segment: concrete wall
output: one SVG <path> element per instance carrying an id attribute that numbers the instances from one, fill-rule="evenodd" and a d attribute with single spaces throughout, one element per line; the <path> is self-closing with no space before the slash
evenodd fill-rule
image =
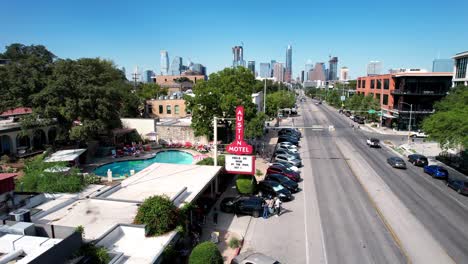
<path id="1" fill-rule="evenodd" d="M 156 131 L 158 135 L 158 140 L 161 139 L 168 141 L 189 142 L 194 143 L 207 144 L 209 140 L 205 137 L 207 136 L 195 137 L 193 129 L 189 126 L 167 125 L 157 125 Z"/>
<path id="2" fill-rule="evenodd" d="M 156 120 L 151 118 L 122 118 L 121 121 L 123 125 L 123 127 L 136 129 L 139 134 L 143 137 L 148 133 L 156 131 Z"/>
<path id="3" fill-rule="evenodd" d="M 82 244 L 82 237 L 80 233 L 74 232 L 73 234 L 65 238 L 59 243 L 45 252 L 40 255 L 29 263 L 33 264 L 54 263 L 65 263 L 72 255 L 74 253 L 79 249 Z"/>

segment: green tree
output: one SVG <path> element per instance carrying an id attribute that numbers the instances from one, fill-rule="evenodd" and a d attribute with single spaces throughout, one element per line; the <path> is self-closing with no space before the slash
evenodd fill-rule
<path id="1" fill-rule="evenodd" d="M 248 138 L 255 138 L 263 136 L 264 134 L 265 120 L 266 122 L 267 118 L 266 114 L 262 112 L 258 112 L 256 116 L 245 126 L 245 137 Z"/>
<path id="2" fill-rule="evenodd" d="M 158 84 L 154 83 L 144 83 L 140 85 L 139 86 L 137 90 L 137 96 L 142 100 L 147 100 L 156 98 L 160 96 L 161 95 L 167 95 L 167 88 L 161 88 Z"/>
<path id="3" fill-rule="evenodd" d="M 235 117 L 235 108 L 240 105 L 244 106 L 245 112 L 244 117 L 246 126 L 256 115 L 256 109 L 251 97 L 255 83 L 255 79 L 251 71 L 243 67 L 236 68 L 227 68 L 216 73 L 211 74 L 209 80 L 196 83 L 193 90 L 195 95 L 194 97 L 186 96 L 185 98 L 187 107 L 192 113 L 192 126 L 196 136 L 206 135 L 212 138 L 213 134 L 213 116 L 231 118 Z M 219 122 L 224 123 L 227 131 L 231 131 L 231 122 L 224 121 Z"/>
<path id="4" fill-rule="evenodd" d="M 274 92 L 269 94 L 267 94 L 266 105 L 266 114 L 270 117 L 276 117 L 279 109 L 288 108 L 292 108 L 294 105 L 295 101 L 295 97 L 294 93 L 285 90 L 281 90 L 281 91 Z"/>
<path id="5" fill-rule="evenodd" d="M 459 147 L 468 148 L 468 86 L 459 86 L 449 92 L 451 93 L 439 102 L 435 104 L 435 113 L 423 120 L 423 130 L 428 134 L 430 138 L 440 143 L 441 146 L 446 149 L 448 148 Z"/>
<path id="6" fill-rule="evenodd" d="M 177 226 L 179 218 L 177 209 L 170 199 L 166 196 L 152 196 L 144 200 L 144 201 L 138 209 L 136 217 L 135 215 L 134 224 L 145 224 L 146 231 L 148 236 L 161 235 L 168 232 L 172 230 Z"/>
<path id="7" fill-rule="evenodd" d="M 213 242 L 208 241 L 199 244 L 193 249 L 190 255 L 189 260 L 189 264 L 222 264 L 223 262 L 223 258 L 220 252 L 217 247 Z"/>

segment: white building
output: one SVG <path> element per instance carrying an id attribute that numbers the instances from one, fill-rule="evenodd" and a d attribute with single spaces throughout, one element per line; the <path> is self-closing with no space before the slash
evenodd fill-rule
<path id="1" fill-rule="evenodd" d="M 339 80 L 341 81 L 345 81 L 349 80 L 349 69 L 346 67 L 342 67 L 340 70 L 340 75 Z"/>
<path id="2" fill-rule="evenodd" d="M 468 65 L 468 51 L 467 51 L 456 54 L 453 58 L 455 60 L 454 67 L 454 73 L 452 81 L 453 81 L 453 86 L 463 85 L 468 86 L 468 69 L 467 71 Z"/>
<path id="3" fill-rule="evenodd" d="M 274 79 L 278 82 L 283 82 L 284 80 L 284 71 L 285 73 L 284 64 L 282 63 L 275 63 L 273 71 L 273 75 Z"/>
<path id="4" fill-rule="evenodd" d="M 263 110 L 263 101 L 264 99 L 263 92 L 257 92 L 259 93 L 254 93 L 251 95 L 252 99 L 252 102 L 256 105 L 257 111 L 258 112 L 262 112 Z"/>

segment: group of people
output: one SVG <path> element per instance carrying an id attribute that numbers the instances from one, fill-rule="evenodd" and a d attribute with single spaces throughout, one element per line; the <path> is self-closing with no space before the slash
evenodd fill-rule
<path id="1" fill-rule="evenodd" d="M 265 200 L 263 204 L 263 218 L 266 219 L 271 215 L 276 214 L 277 218 L 281 213 L 282 207 L 282 203 L 280 199 L 277 197 L 273 197 L 275 198 L 267 199 Z"/>

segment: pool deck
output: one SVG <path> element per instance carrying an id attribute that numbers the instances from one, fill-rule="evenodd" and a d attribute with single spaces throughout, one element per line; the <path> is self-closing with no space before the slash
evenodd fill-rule
<path id="1" fill-rule="evenodd" d="M 141 160 L 153 158 L 155 153 L 166 151 L 181 151 L 186 152 L 194 156 L 194 157 L 198 155 L 204 155 L 199 152 L 192 149 L 176 148 L 160 148 L 154 150 L 142 152 L 139 156 L 126 156 L 115 158 L 111 156 L 104 157 L 100 158 L 94 158 L 88 163 L 81 166 L 84 172 L 91 173 L 95 169 L 100 166 L 110 163 L 115 162 L 126 161 L 137 160 Z M 192 165 L 199 161 L 194 158 Z M 205 153 L 205 155 L 209 155 L 209 153 Z"/>

